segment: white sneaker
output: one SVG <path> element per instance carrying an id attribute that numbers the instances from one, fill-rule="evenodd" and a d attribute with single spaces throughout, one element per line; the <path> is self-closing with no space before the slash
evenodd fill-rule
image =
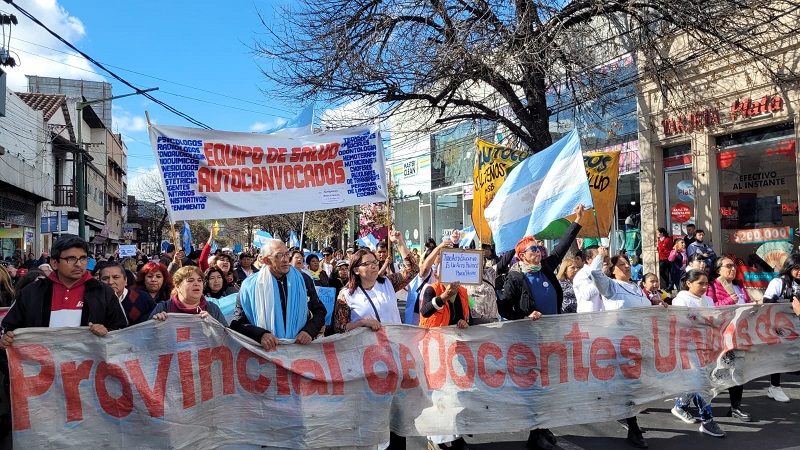
<path id="1" fill-rule="evenodd" d="M 671 413 L 686 423 L 695 423 L 696 419 L 685 409 L 681 408 L 676 405 L 676 406 L 672 408 Z"/>
<path id="2" fill-rule="evenodd" d="M 781 386 L 770 386 L 767 391 L 767 396 L 779 402 L 789 402 L 790 398 L 783 392 Z"/>

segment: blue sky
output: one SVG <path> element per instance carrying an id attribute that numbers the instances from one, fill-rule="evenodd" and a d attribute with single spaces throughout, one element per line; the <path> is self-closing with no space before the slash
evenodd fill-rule
<path id="1" fill-rule="evenodd" d="M 234 131 L 260 131 L 277 125 L 300 112 L 304 104 L 280 102 L 269 96 L 280 88 L 268 83 L 258 66 L 269 67 L 249 49 L 254 40 L 266 38 L 257 10 L 270 22 L 276 15 L 275 8 L 286 1 L 263 0 L 223 2 L 200 1 L 15 0 L 18 4 L 74 45 L 139 88 L 159 87 L 154 96 L 215 129 Z M 132 91 L 78 55 L 71 55 L 66 47 L 8 5 L 0 2 L 0 10 L 17 15 L 20 23 L 13 28 L 9 48 L 21 65 L 9 70 L 8 88 L 25 92 L 27 85 L 24 75 L 30 75 L 111 81 L 114 95 L 126 94 Z M 114 101 L 113 131 L 122 133 L 128 147 L 129 186 L 137 175 L 151 169 L 156 162 L 148 141 L 144 112 L 148 111 L 152 122 L 166 125 L 191 126 L 188 122 L 139 95 Z"/>

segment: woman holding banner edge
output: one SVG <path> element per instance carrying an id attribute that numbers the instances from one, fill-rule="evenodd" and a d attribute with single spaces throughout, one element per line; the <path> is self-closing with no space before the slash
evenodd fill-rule
<path id="1" fill-rule="evenodd" d="M 557 268 L 575 241 L 581 228 L 580 221 L 586 208 L 582 205 L 577 205 L 574 210 L 576 217 L 567 229 L 550 255 L 543 259 L 543 249 L 536 245 L 536 239 L 532 236 L 523 237 L 516 245 L 514 251 L 505 252 L 499 265 L 506 265 L 516 253 L 518 260 L 510 269 L 503 287 L 502 295 L 498 300 L 498 310 L 501 316 L 510 320 L 529 318 L 535 321 L 544 315 L 562 314 L 563 291 L 555 274 Z M 531 429 L 526 445 L 527 448 L 545 450 L 555 449 L 557 439 L 549 429 Z"/>

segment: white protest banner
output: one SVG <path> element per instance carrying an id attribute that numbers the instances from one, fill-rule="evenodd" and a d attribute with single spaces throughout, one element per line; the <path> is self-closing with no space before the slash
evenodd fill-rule
<path id="1" fill-rule="evenodd" d="M 14 342 L 8 351 L 15 447 L 23 448 L 213 448 L 223 445 L 252 444 L 285 448 L 358 447 L 387 442 L 389 429 L 401 435 L 423 435 L 499 433 L 596 422 L 633 416 L 647 403 L 694 390 L 709 395 L 767 374 L 800 370 L 800 324 L 786 304 L 709 308 L 658 307 L 556 316 L 475 326 L 462 330 L 452 327 L 428 329 L 404 325 L 387 325 L 376 333 L 366 328 L 318 340 L 309 345 L 287 344 L 267 353 L 244 336 L 197 316 L 171 315 L 165 322 L 149 321 L 99 338 L 82 328 L 15 330 Z"/>
<path id="2" fill-rule="evenodd" d="M 457 248 L 445 248 L 441 250 L 441 259 L 439 279 L 442 283 L 448 283 L 459 282 L 463 285 L 474 285 L 482 283 L 482 276 L 483 252 L 479 250 L 469 250 Z"/>
<path id="3" fill-rule="evenodd" d="M 362 127 L 331 131 L 299 137 L 229 132 L 157 125 L 150 125 L 149 132 L 152 147 L 160 168 L 168 201 L 167 208 L 172 222 L 183 220 L 235 218 L 335 208 L 385 201 L 387 194 L 384 151 L 378 126 Z"/>
<path id="4" fill-rule="evenodd" d="M 135 257 L 137 253 L 136 245 L 120 245 L 119 248 L 119 256 L 122 257 Z"/>

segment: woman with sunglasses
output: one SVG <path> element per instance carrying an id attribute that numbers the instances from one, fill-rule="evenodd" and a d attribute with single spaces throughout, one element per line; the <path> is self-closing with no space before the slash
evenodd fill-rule
<path id="1" fill-rule="evenodd" d="M 717 276 L 709 284 L 706 294 L 713 302 L 714 306 L 724 306 L 751 303 L 752 301 L 743 285 L 736 278 L 736 263 L 729 257 L 723 256 L 718 258 L 714 265 L 714 272 Z M 738 419 L 744 422 L 751 422 L 752 416 L 741 409 L 741 402 L 743 395 L 743 385 L 728 388 L 731 407 L 727 415 Z"/>
<path id="2" fill-rule="evenodd" d="M 529 318 L 535 321 L 544 315 L 562 314 L 563 292 L 555 271 L 576 239 L 581 227 L 579 223 L 584 213 L 584 205 L 579 205 L 574 208 L 575 218 L 564 234 L 550 256 L 545 256 L 545 252 L 537 243 L 535 237 L 531 236 L 522 237 L 513 250 L 505 253 L 497 267 L 505 267 L 515 253 L 519 261 L 511 266 L 503 286 L 502 294 L 498 301 L 498 311 L 501 316 L 510 320 Z M 546 450 L 554 449 L 557 441 L 553 433 L 547 429 L 531 430 L 526 444 L 528 448 Z"/>
<path id="3" fill-rule="evenodd" d="M 341 291 L 334 305 L 332 321 L 335 333 L 343 333 L 359 327 L 367 327 L 375 331 L 379 330 L 382 323 L 401 324 L 401 320 L 396 297 L 396 292 L 406 287 L 416 276 L 419 270 L 416 260 L 411 255 L 399 231 L 391 230 L 388 234 L 388 238 L 396 246 L 404 261 L 404 269 L 400 272 L 392 273 L 384 277 L 379 276 L 380 262 L 372 251 L 364 248 L 360 249 L 352 256 L 347 284 Z M 390 439 L 387 449 L 406 449 L 405 437 L 390 432 Z"/>
<path id="4" fill-rule="evenodd" d="M 410 253 L 398 231 L 392 230 L 389 234 L 389 238 L 395 245 L 403 258 L 404 268 L 401 272 L 390 274 L 385 277 L 379 277 L 380 263 L 373 251 L 364 248 L 360 249 L 352 256 L 347 284 L 341 291 L 336 302 L 333 319 L 335 332 L 341 333 L 360 327 L 368 327 L 376 330 L 380 328 L 380 323 L 402 323 L 399 312 L 395 293 L 408 285 L 418 273 L 419 267 Z"/>

